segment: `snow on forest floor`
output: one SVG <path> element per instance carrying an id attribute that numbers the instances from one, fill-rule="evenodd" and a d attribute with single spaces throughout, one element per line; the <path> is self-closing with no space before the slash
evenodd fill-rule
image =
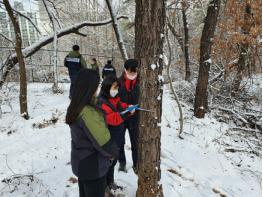
<path id="1" fill-rule="evenodd" d="M 64 84 L 65 94 L 53 95 L 51 91 L 51 84 L 30 83 L 28 87 L 28 98 L 30 119 L 26 121 L 19 116 L 18 85 L 12 88 L 10 105 L 6 102 L 2 104 L 2 117 L 0 121 L 0 197 L 48 197 L 78 197 L 78 185 L 70 182 L 69 178 L 73 176 L 70 165 L 70 135 L 69 128 L 64 122 L 66 110 L 69 103 L 68 94 L 69 84 Z M 226 149 L 238 144 L 241 149 L 244 145 L 242 140 L 232 138 L 226 134 L 230 126 L 217 121 L 209 116 L 203 119 L 195 119 L 189 105 L 184 108 L 184 132 L 181 139 L 177 138 L 178 128 L 178 109 L 175 101 L 169 91 L 168 87 L 164 87 L 163 109 L 161 162 L 162 176 L 161 180 L 165 197 L 209 197 L 213 196 L 242 197 L 261 197 L 261 158 L 244 152 L 226 152 Z M 128 135 L 126 135 L 126 150 L 128 173 L 116 172 L 116 180 L 117 184 L 124 186 L 126 196 L 131 197 L 135 196 L 137 185 L 137 178 L 132 169 L 130 145 Z"/>

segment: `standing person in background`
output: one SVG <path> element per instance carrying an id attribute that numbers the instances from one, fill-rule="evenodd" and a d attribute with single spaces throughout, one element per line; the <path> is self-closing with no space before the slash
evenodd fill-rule
<path id="1" fill-rule="evenodd" d="M 140 91 L 138 73 L 137 69 L 138 67 L 138 61 L 134 59 L 128 59 L 130 60 L 126 60 L 124 66 L 125 70 L 124 71 L 119 79 L 119 95 L 122 102 L 134 105 L 138 104 L 139 100 L 139 93 Z M 137 174 L 137 168 L 138 146 L 138 139 L 139 117 L 139 112 L 137 111 L 132 115 L 127 117 L 127 118 L 124 122 L 124 130 L 128 129 L 131 145 L 133 165 L 133 169 L 136 174 Z M 120 164 L 119 167 L 119 171 L 123 171 L 126 172 L 126 159 L 125 154 L 124 145 L 120 147 L 119 156 L 119 160 Z M 125 131 L 121 133 L 123 134 L 122 138 L 125 142 Z"/>
<path id="2" fill-rule="evenodd" d="M 99 66 L 98 66 L 96 58 L 92 58 L 91 61 L 91 69 L 96 70 L 99 74 Z"/>
<path id="3" fill-rule="evenodd" d="M 71 83 L 70 88 L 69 98 L 71 99 L 75 85 L 75 83 L 77 75 L 81 68 L 87 68 L 87 65 L 85 60 L 79 52 L 80 49 L 78 45 L 74 45 L 72 48 L 72 51 L 65 57 L 64 62 L 64 66 L 68 68 L 68 71 Z"/>
<path id="4" fill-rule="evenodd" d="M 96 71 L 88 69 L 81 69 L 76 79 L 76 88 L 73 93 L 71 101 L 66 113 L 66 122 L 69 126 L 71 131 L 71 164 L 73 173 L 78 177 L 79 193 L 80 197 L 105 197 L 106 181 L 106 176 L 112 161 L 117 158 L 118 152 L 117 146 L 112 139 L 109 131 L 106 125 L 103 112 L 96 106 L 96 102 L 98 93 L 98 88 L 100 80 L 99 74 Z"/>
<path id="5" fill-rule="evenodd" d="M 110 60 L 108 60 L 106 65 L 104 67 L 102 71 L 102 77 L 103 79 L 107 77 L 108 75 L 112 75 L 116 76 L 116 71 L 112 64 L 112 61 Z"/>

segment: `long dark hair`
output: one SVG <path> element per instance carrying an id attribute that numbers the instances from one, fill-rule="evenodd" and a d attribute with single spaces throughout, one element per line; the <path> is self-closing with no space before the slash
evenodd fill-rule
<path id="1" fill-rule="evenodd" d="M 104 98 L 105 99 L 111 98 L 110 93 L 111 86 L 112 86 L 114 82 L 118 82 L 118 80 L 116 76 L 114 75 L 110 75 L 106 77 L 103 81 L 101 87 L 100 97 Z"/>
<path id="2" fill-rule="evenodd" d="M 99 84 L 100 78 L 98 72 L 94 70 L 87 69 L 83 69 L 79 71 L 75 84 L 75 87 L 73 93 L 70 104 L 67 110 L 66 118 L 66 122 L 67 124 L 71 124 L 76 120 L 80 113 L 83 108 L 87 105 L 92 105 L 92 100 L 97 89 Z"/>

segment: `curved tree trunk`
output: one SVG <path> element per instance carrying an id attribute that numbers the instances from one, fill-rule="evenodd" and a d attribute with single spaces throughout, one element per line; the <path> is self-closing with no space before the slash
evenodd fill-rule
<path id="1" fill-rule="evenodd" d="M 140 117 L 138 153 L 138 189 L 136 195 L 138 197 L 152 197 L 163 196 L 162 187 L 159 182 L 161 174 L 160 165 L 161 130 L 159 123 L 161 122 L 162 87 L 163 83 L 162 77 L 163 63 L 162 59 L 163 55 L 164 28 L 165 24 L 165 0 L 143 0 L 145 1 L 136 0 L 135 41 L 135 56 L 138 60 L 140 64 L 140 88 L 141 86 L 140 105 L 142 108 L 151 109 L 152 113 L 141 112 Z"/>
<path id="2" fill-rule="evenodd" d="M 54 34 L 53 49 L 54 50 L 53 53 L 53 85 L 52 87 L 53 93 L 57 93 L 59 92 L 58 83 L 58 74 L 57 61 L 58 55 L 57 48 L 58 44 L 57 29 L 55 21 L 54 13 L 50 10 L 47 4 L 46 0 L 42 0 L 44 6 L 51 22 Z"/>
<path id="3" fill-rule="evenodd" d="M 213 0 L 209 3 L 208 8 L 207 15 L 206 17 L 201 39 L 200 52 L 200 63 L 198 79 L 197 83 L 195 96 L 194 111 L 194 115 L 198 118 L 204 118 L 206 112 L 208 108 L 207 99 L 208 98 L 207 91 L 208 82 L 210 66 L 211 62 L 211 50 L 213 42 L 214 33 L 216 28 L 220 8 L 221 0 Z"/>
<path id="4" fill-rule="evenodd" d="M 106 3 L 108 7 L 113 23 L 113 26 L 116 37 L 118 44 L 123 60 L 124 61 L 128 59 L 127 51 L 126 50 L 123 39 L 119 26 L 118 21 L 117 23 L 116 15 L 115 11 L 114 11 L 110 0 L 106 0 Z"/>
<path id="5" fill-rule="evenodd" d="M 183 131 L 183 115 L 182 106 L 181 106 L 179 98 L 176 92 L 174 86 L 173 88 L 173 83 L 172 78 L 170 73 L 170 69 L 172 60 L 172 51 L 170 42 L 169 37 L 169 32 L 167 28 L 166 34 L 166 38 L 169 52 L 169 56 L 167 68 L 167 74 L 169 81 L 171 91 L 173 94 L 178 106 L 180 116 L 179 119 L 180 126 L 179 133 L 178 135 L 180 139 L 182 139 L 181 134 Z"/>
<path id="6" fill-rule="evenodd" d="M 11 6 L 8 0 L 4 0 L 3 2 L 14 27 L 16 43 L 15 44 L 15 49 L 19 66 L 19 70 L 20 88 L 20 93 L 19 97 L 20 103 L 20 110 L 21 116 L 25 118 L 25 119 L 29 119 L 27 103 L 27 79 L 25 65 L 24 59 L 22 51 L 22 42 L 21 33 L 18 21 L 18 19 L 15 14 L 14 14 Z"/>

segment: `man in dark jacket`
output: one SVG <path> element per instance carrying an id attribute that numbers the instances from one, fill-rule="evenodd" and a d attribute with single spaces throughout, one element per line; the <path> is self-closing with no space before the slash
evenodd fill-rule
<path id="1" fill-rule="evenodd" d="M 102 71 L 102 77 L 103 79 L 107 77 L 105 76 L 112 75 L 116 76 L 116 71 L 112 64 L 112 61 L 110 60 L 108 60 L 106 65 L 104 67 Z"/>
<path id="2" fill-rule="evenodd" d="M 137 70 L 138 66 L 138 61 L 134 59 L 130 59 L 126 61 L 124 65 L 125 69 L 120 78 L 119 79 L 119 95 L 121 99 L 121 101 L 130 105 L 134 105 L 138 104 L 139 98 L 139 91 L 140 93 L 138 74 Z M 139 113 L 136 111 L 133 115 L 129 116 L 124 122 L 125 130 L 128 129 L 129 134 L 130 138 L 132 152 L 133 168 L 135 173 L 137 173 L 137 168 L 138 146 L 138 137 L 139 117 Z M 124 144 L 121 148 L 120 146 L 119 160 L 120 164 L 119 169 L 121 171 L 126 171 L 126 160 L 124 148 Z M 125 132 L 121 132 L 123 133 L 122 139 L 125 140 Z"/>
<path id="3" fill-rule="evenodd" d="M 79 49 L 80 49 L 78 45 L 75 45 L 72 47 L 73 51 L 72 51 L 65 57 L 64 62 L 64 67 L 65 65 L 68 69 L 69 76 L 71 81 L 70 90 L 69 98 L 71 99 L 73 93 L 75 82 L 77 75 L 81 68 L 87 68 L 87 65 L 84 59 L 80 53 L 79 54 Z"/>

